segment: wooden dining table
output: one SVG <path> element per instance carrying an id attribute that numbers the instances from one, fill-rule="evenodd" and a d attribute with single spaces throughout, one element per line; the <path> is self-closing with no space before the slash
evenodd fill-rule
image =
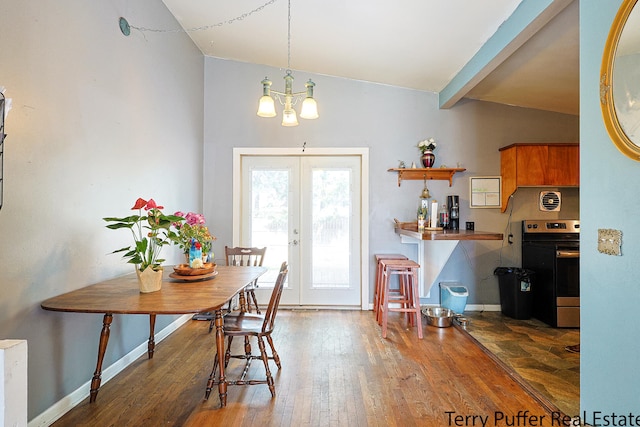
<path id="1" fill-rule="evenodd" d="M 207 312 L 213 312 L 216 331 L 215 336 L 219 370 L 219 390 L 221 405 L 226 407 L 227 384 L 224 372 L 224 338 L 222 308 L 237 294 L 243 295 L 242 290 L 267 271 L 265 267 L 239 267 L 217 266 L 215 275 L 199 280 L 192 277 L 172 278 L 173 267 L 164 267 L 162 287 L 159 291 L 148 293 L 140 293 L 136 275 L 132 274 L 107 280 L 48 299 L 41 303 L 42 309 L 63 312 L 90 313 L 104 313 L 103 324 L 100 335 L 96 368 L 91 382 L 90 402 L 95 402 L 100 386 L 103 361 L 109 338 L 113 314 L 148 314 L 150 318 L 150 333 L 148 343 L 148 359 L 153 358 L 155 347 L 154 331 L 156 315 L 174 315 Z"/>

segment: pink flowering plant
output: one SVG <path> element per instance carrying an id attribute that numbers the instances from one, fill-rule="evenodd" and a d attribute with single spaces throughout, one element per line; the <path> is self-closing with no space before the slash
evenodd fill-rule
<path id="1" fill-rule="evenodd" d="M 182 249 L 184 253 L 188 253 L 191 246 L 192 239 L 201 245 L 202 253 L 207 254 L 211 253 L 212 243 L 217 238 L 210 234 L 204 215 L 191 212 L 186 214 L 182 212 L 178 211 L 174 215 L 184 220 L 184 222 L 178 222 L 174 224 L 177 232 L 172 238 L 173 243 L 177 245 Z"/>
<path id="2" fill-rule="evenodd" d="M 122 257 L 129 263 L 135 264 L 142 273 L 148 266 L 158 271 L 165 260 L 160 258 L 160 253 L 163 246 L 171 243 L 177 234 L 170 227 L 176 227 L 185 219 L 180 216 L 174 215 L 166 215 L 162 213 L 163 206 L 158 206 L 153 199 L 145 200 L 139 197 L 131 209 L 137 210 L 138 214 L 121 218 L 113 217 L 107 217 L 102 219 L 110 223 L 106 227 L 110 229 L 118 229 L 125 228 L 131 230 L 135 245 L 121 248 L 111 253 L 125 252 Z"/>

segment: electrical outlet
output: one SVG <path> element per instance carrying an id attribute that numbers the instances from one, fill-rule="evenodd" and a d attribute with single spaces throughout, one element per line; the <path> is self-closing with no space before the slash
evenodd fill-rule
<path id="1" fill-rule="evenodd" d="M 605 254 L 610 255 L 621 256 L 622 233 L 620 230 L 610 229 L 598 229 L 598 251 Z"/>

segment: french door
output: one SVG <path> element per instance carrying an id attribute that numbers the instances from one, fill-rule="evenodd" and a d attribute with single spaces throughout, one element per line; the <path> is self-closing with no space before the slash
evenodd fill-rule
<path id="1" fill-rule="evenodd" d="M 295 155 L 275 156 L 243 155 L 240 161 L 240 217 L 238 235 L 240 246 L 267 247 L 264 264 L 270 271 L 260 279 L 257 297 L 262 304 L 267 302 L 281 263 L 286 260 L 289 265 L 289 274 L 280 304 L 291 306 L 362 306 L 361 208 L 362 204 L 362 156 Z"/>

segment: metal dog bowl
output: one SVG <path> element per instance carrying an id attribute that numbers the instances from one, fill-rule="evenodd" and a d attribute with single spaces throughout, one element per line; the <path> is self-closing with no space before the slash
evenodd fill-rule
<path id="1" fill-rule="evenodd" d="M 440 307 L 429 307 L 422 310 L 422 313 L 426 316 L 428 325 L 442 328 L 451 326 L 454 318 L 455 314 L 452 310 L 446 308 Z"/>

